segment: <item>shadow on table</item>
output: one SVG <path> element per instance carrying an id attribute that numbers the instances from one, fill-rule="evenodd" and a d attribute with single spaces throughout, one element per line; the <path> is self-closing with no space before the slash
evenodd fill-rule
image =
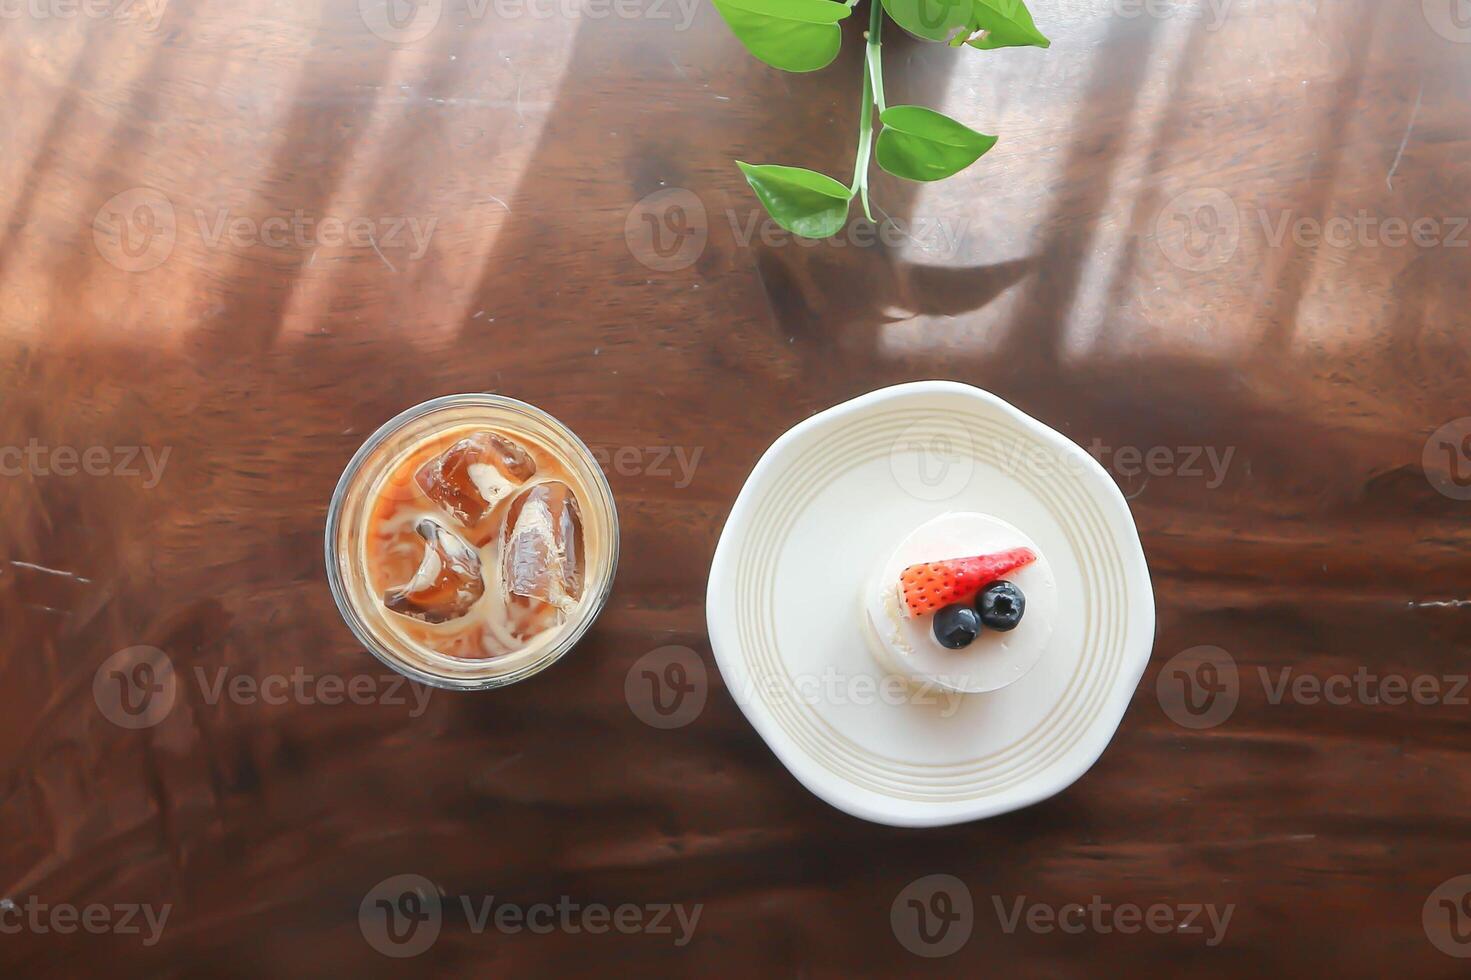
<path id="1" fill-rule="evenodd" d="M 972 266 L 916 261 L 905 256 L 905 239 L 914 228 L 918 185 L 889 177 L 873 165 L 876 228 L 867 224 L 855 200 L 848 227 L 828 242 L 799 242 L 769 221 L 733 162 L 784 163 L 824 172 L 847 184 L 853 174 L 863 48 L 861 16 L 848 19 L 840 58 L 823 71 L 795 76 L 761 65 L 744 52 L 712 10 L 704 15 L 677 48 L 649 52 L 649 80 L 671 85 L 669 101 L 658 108 L 657 126 L 642 129 L 639 115 L 624 112 L 617 117 L 629 198 L 598 205 L 613 208 L 618 219 L 661 190 L 679 187 L 693 192 L 703 206 L 708 241 L 690 275 L 745 269 L 753 273 L 768 321 L 780 339 L 820 338 L 824 357 L 871 358 L 882 325 L 918 315 L 955 316 L 981 308 L 1025 276 L 1034 263 L 1026 258 Z M 549 247 L 543 216 L 565 206 L 568 193 L 566 149 L 596 145 L 610 125 L 597 109 L 607 98 L 604 54 L 610 49 L 641 51 L 637 24 L 607 22 L 580 30 L 539 145 L 509 202 L 510 212 L 475 293 L 488 304 L 502 287 L 505 268 Z M 941 101 L 958 53 L 945 46 L 919 42 L 893 27 L 885 43 L 889 100 L 935 105 Z M 688 214 L 644 214 L 658 235 L 688 231 Z M 711 88 L 702 65 L 707 60 L 744 84 L 725 93 Z M 468 323 L 466 337 L 485 333 L 484 324 Z M 637 130 L 622 143 L 624 126 Z"/>

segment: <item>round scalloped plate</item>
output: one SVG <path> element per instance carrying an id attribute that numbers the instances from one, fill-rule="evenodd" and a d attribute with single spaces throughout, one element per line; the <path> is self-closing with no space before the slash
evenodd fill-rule
<path id="1" fill-rule="evenodd" d="M 859 818 L 897 826 L 936 826 L 990 817 L 1045 800 L 1078 780 L 1100 756 L 1121 720 L 1151 654 L 1155 609 L 1147 566 L 1128 504 L 1107 472 L 1076 444 L 988 392 L 959 383 L 931 381 L 891 387 L 842 403 L 791 428 L 764 453 L 738 497 L 716 550 L 706 603 L 712 648 L 725 683 L 756 730 L 793 775 L 821 799 Z M 861 598 L 866 581 L 910 529 L 949 510 L 993 514 L 1025 531 L 1047 556 L 1058 584 L 1058 616 L 1043 660 L 1016 684 L 988 694 L 956 694 L 901 682 L 881 669 L 866 646 Z"/>

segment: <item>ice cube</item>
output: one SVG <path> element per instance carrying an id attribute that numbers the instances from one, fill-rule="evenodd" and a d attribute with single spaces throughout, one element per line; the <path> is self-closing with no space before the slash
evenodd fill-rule
<path id="1" fill-rule="evenodd" d="M 415 482 L 428 497 L 463 526 L 472 528 L 502 501 L 536 473 L 536 463 L 524 448 L 498 433 L 482 431 L 460 440 L 444 452 L 423 464 L 415 475 Z"/>
<path id="2" fill-rule="evenodd" d="M 565 483 L 553 481 L 538 484 L 522 491 L 511 501 L 503 531 L 502 563 L 505 586 L 511 595 L 546 603 L 565 611 L 570 610 L 582 596 L 584 575 L 583 534 L 579 506 L 573 491 Z"/>
<path id="3" fill-rule="evenodd" d="M 417 571 L 407 584 L 386 591 L 383 600 L 387 608 L 395 612 L 431 623 L 441 623 L 464 616 L 485 591 L 479 554 L 472 546 L 453 531 L 430 518 L 421 518 L 414 529 L 426 542 L 424 557 Z"/>

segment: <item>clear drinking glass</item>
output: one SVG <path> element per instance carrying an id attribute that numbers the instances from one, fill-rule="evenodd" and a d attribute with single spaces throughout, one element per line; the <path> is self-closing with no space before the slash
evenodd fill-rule
<path id="1" fill-rule="evenodd" d="M 611 489 L 593 454 L 577 436 L 549 414 L 516 399 L 487 393 L 444 396 L 410 408 L 380 427 L 356 453 L 344 471 L 331 500 L 326 523 L 326 568 L 333 597 L 346 623 L 366 649 L 391 668 L 427 685 L 456 690 L 479 690 L 505 686 L 540 672 L 562 657 L 584 635 L 606 603 L 613 581 L 619 554 L 619 525 Z M 413 640 L 391 626 L 391 613 L 370 584 L 364 544 L 375 502 L 384 491 L 389 476 L 428 443 L 453 438 L 444 434 L 464 430 L 466 426 L 480 426 L 541 447 L 562 464 L 580 504 L 586 564 L 582 597 L 548 642 L 499 656 L 476 659 L 449 656 Z"/>

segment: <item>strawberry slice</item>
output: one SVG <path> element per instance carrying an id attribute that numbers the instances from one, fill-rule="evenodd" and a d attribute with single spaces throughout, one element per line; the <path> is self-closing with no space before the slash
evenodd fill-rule
<path id="1" fill-rule="evenodd" d="M 969 601 L 985 586 L 1034 561 L 1037 557 L 1030 548 L 1020 547 L 992 554 L 913 565 L 904 569 L 900 578 L 900 593 L 911 617 L 932 613 L 952 603 Z"/>

